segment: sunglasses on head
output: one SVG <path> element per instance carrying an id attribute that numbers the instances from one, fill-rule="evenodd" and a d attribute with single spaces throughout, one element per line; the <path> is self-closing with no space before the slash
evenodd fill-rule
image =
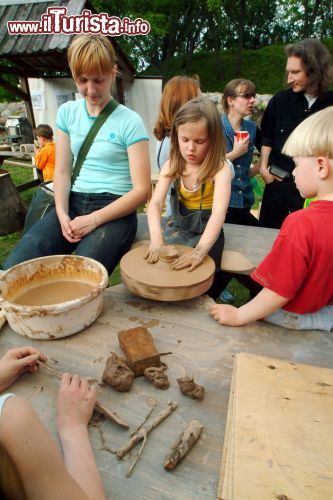
<path id="1" fill-rule="evenodd" d="M 245 93 L 241 93 L 235 94 L 235 97 L 242 97 L 246 99 L 256 98 L 254 97 L 256 97 L 256 93 L 254 92 L 247 92 Z"/>

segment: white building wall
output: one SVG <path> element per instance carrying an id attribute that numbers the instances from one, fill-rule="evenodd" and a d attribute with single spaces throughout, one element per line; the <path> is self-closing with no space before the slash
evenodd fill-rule
<path id="1" fill-rule="evenodd" d="M 149 135 L 149 144 L 151 165 L 153 173 L 157 173 L 158 169 L 156 159 L 156 140 L 153 134 L 154 126 L 158 116 L 160 101 L 162 90 L 162 82 L 161 78 L 140 78 L 135 80 L 133 84 L 129 84 L 126 88 L 125 95 L 125 101 L 126 105 L 137 112 L 142 117 Z"/>
<path id="2" fill-rule="evenodd" d="M 150 139 L 149 144 L 151 164 L 153 172 L 158 172 L 156 160 L 156 140 L 153 134 L 154 125 L 158 115 L 160 99 L 162 90 L 162 80 L 159 78 L 140 78 L 131 83 L 125 82 L 125 104 L 129 107 L 137 112 L 142 118 L 145 124 Z M 59 105 L 69 99 L 75 99 L 77 90 L 72 78 L 35 79 L 30 77 L 29 85 L 32 98 L 35 121 L 36 125 L 43 123 L 48 124 L 56 131 L 56 116 Z"/>

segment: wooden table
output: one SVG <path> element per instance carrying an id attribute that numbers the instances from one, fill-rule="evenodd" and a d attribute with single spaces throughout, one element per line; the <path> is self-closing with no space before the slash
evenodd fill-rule
<path id="1" fill-rule="evenodd" d="M 7 325 L 0 334 L 0 351 L 2 355 L 9 347 L 29 344 L 37 346 L 48 355 L 50 365 L 61 371 L 69 371 L 100 379 L 109 353 L 113 350 L 121 354 L 117 338 L 118 331 L 139 326 L 148 327 L 160 352 L 173 352 L 164 358 L 168 365 L 168 373 L 171 386 L 167 391 L 158 391 L 141 377 L 136 379 L 130 393 L 118 393 L 107 387 L 99 390 L 98 398 L 130 423 L 131 431 L 142 422 L 150 409 L 149 405 L 156 400 L 159 404 L 156 413 L 167 405 L 167 400 L 176 400 L 179 406 L 174 413 L 150 434 L 146 447 L 130 479 L 124 476 L 138 448 L 122 461 L 101 448 L 106 446 L 116 449 L 128 439 L 129 433 L 110 421 L 102 421 L 90 427 L 90 435 L 97 460 L 109 499 L 161 499 L 165 500 L 214 499 L 216 495 L 229 395 L 230 380 L 235 353 L 242 351 L 278 357 L 333 368 L 333 337 L 331 333 L 315 332 L 295 332 L 261 322 L 257 322 L 240 328 L 221 327 L 206 312 L 212 300 L 205 296 L 179 303 L 162 303 L 146 300 L 132 295 L 121 284 L 106 290 L 103 312 L 97 321 L 85 331 L 66 339 L 55 341 L 34 341 L 15 335 Z M 58 382 L 42 370 L 36 376 L 26 375 L 12 387 L 12 391 L 28 398 L 44 423 L 55 438 L 55 405 Z M 174 472 L 166 472 L 163 467 L 164 458 L 176 438 L 184 428 L 187 421 L 198 418 L 205 426 L 202 436 L 196 446 Z M 197 382 L 204 385 L 206 391 L 204 400 L 199 402 L 181 395 L 175 379 L 186 374 L 194 376 Z"/>

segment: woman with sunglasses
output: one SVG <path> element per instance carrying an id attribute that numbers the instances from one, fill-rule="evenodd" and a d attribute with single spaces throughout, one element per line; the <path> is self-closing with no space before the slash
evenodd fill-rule
<path id="1" fill-rule="evenodd" d="M 252 163 L 254 147 L 260 148 L 260 132 L 254 121 L 243 119 L 247 116 L 252 114 L 256 95 L 254 84 L 251 81 L 243 79 L 235 79 L 227 83 L 223 92 L 222 105 L 224 113 L 222 117 L 223 128 L 227 146 L 227 157 L 234 165 L 235 174 L 232 180 L 231 196 L 225 222 L 235 224 L 254 226 L 261 226 L 258 220 L 251 212 L 251 208 L 254 202 L 254 195 L 250 178 L 258 173 L 259 165 L 253 166 Z M 225 276 L 220 281 L 221 286 L 223 282 L 225 287 L 218 297 L 223 301 L 229 303 L 234 303 L 234 298 L 226 287 L 231 277 Z M 244 280 L 244 284 L 254 295 L 257 290 L 252 288 L 252 283 Z M 242 137 L 236 136 L 236 131 L 243 132 Z"/>
<path id="2" fill-rule="evenodd" d="M 233 163 L 235 171 L 235 175 L 232 181 L 232 188 L 230 201 L 228 211 L 226 217 L 226 222 L 236 224 L 254 226 L 260 226 L 259 222 L 250 211 L 254 201 L 254 195 L 250 178 L 257 174 L 259 170 L 259 165 L 253 166 L 252 163 L 254 147 L 260 148 L 260 133 L 254 121 L 243 119 L 252 114 L 255 101 L 255 86 L 251 81 L 243 79 L 234 79 L 227 84 L 223 92 L 222 103 L 224 114 L 222 118 L 224 133 L 227 145 L 227 153 L 226 157 Z M 236 136 L 236 131 L 244 132 L 243 137 Z"/>

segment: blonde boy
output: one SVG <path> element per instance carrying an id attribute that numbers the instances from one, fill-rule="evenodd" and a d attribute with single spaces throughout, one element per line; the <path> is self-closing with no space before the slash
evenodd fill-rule
<path id="1" fill-rule="evenodd" d="M 262 291 L 252 300 L 238 309 L 229 305 L 213 305 L 209 313 L 222 325 L 239 326 L 255 320 L 262 319 L 288 328 L 300 330 L 315 329 L 327 331 L 333 331 L 333 106 L 316 113 L 305 120 L 295 129 L 284 146 L 283 153 L 293 157 L 296 166 L 293 172 L 298 190 L 303 198 L 317 197 L 317 201 L 312 202 L 308 208 L 290 214 L 285 221 L 271 251 L 250 277 L 263 286 Z"/>

